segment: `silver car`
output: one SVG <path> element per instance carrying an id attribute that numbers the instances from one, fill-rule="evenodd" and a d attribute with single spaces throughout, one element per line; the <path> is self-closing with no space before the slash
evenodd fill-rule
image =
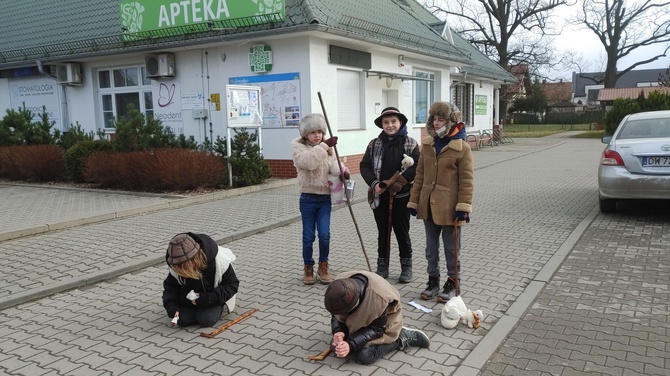
<path id="1" fill-rule="evenodd" d="M 670 111 L 652 111 L 630 114 L 623 119 L 612 136 L 604 136 L 602 142 L 608 144 L 603 152 L 598 173 L 599 195 L 599 202 L 600 212 L 609 213 L 616 211 L 616 202 L 623 199 L 670 199 Z"/>

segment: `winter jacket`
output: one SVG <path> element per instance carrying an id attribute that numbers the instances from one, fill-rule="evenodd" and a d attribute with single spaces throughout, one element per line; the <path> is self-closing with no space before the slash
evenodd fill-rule
<path id="1" fill-rule="evenodd" d="M 429 136 L 423 139 L 421 152 L 417 167 L 416 175 L 407 207 L 417 210 L 417 219 L 426 219 L 430 217 L 436 225 L 453 225 L 455 212 L 459 211 L 471 213 L 474 187 L 474 162 L 470 145 L 459 135 L 451 139 L 436 156 L 435 137 Z M 426 126 L 435 132 L 431 124 Z"/>
<path id="2" fill-rule="evenodd" d="M 207 259 L 207 267 L 202 272 L 202 277 L 198 280 L 179 276 L 171 269 L 163 284 L 164 289 L 162 298 L 164 307 L 170 319 L 179 310 L 178 306 L 191 305 L 191 301 L 185 297 L 192 290 L 200 295 L 196 302 L 196 307 L 203 307 L 217 305 L 226 305 L 229 312 L 235 308 L 235 299 L 239 284 L 232 264 L 236 258 L 230 249 L 220 247 L 209 235 L 188 233 L 201 247 Z M 168 256 L 166 251 L 166 262 Z"/>
<path id="3" fill-rule="evenodd" d="M 292 152 L 292 157 L 296 170 L 301 193 L 307 193 L 325 195 L 330 195 L 330 188 L 328 180 L 331 163 L 337 158 L 329 153 L 330 147 L 323 142 L 317 145 L 312 146 L 305 143 L 303 138 L 297 138 L 291 142 Z"/>
<path id="4" fill-rule="evenodd" d="M 360 163 L 360 173 L 368 186 L 373 187 L 380 182 L 390 178 L 402 168 L 401 162 L 403 158 L 403 154 L 407 154 L 414 159 L 415 164 L 404 171 L 402 175 L 408 183 L 415 179 L 416 169 L 416 162 L 419 158 L 419 152 L 418 143 L 412 138 L 407 135 L 407 129 L 404 125 L 393 138 L 389 138 L 387 134 L 382 131 L 377 138 L 372 140 L 368 145 L 364 155 Z M 381 167 L 378 177 L 375 173 L 375 162 L 376 158 L 374 151 L 377 140 L 381 141 L 382 148 L 381 161 Z M 396 193 L 396 197 L 406 196 L 410 190 L 411 184 L 406 184 L 400 191 Z M 388 190 L 381 195 L 390 195 Z"/>
<path id="5" fill-rule="evenodd" d="M 403 325 L 402 308 L 401 298 L 397 290 L 387 281 L 373 272 L 363 271 L 352 271 L 342 273 L 336 276 L 335 279 L 348 278 L 358 274 L 365 276 L 368 282 L 359 305 L 351 312 L 339 315 L 334 315 L 331 323 L 333 334 L 339 331 L 343 332 L 354 352 L 371 345 L 390 344 L 397 340 Z M 383 323 L 378 326 L 374 323 Z"/>

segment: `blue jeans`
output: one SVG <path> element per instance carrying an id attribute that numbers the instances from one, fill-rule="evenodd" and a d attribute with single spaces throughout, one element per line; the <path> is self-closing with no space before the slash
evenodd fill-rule
<path id="1" fill-rule="evenodd" d="M 303 227 L 302 234 L 303 260 L 305 265 L 314 265 L 313 252 L 313 244 L 316 237 L 314 232 L 318 232 L 319 254 L 319 262 L 328 261 L 329 252 L 330 232 L 331 200 L 330 195 L 319 195 L 315 194 L 301 193 L 300 198 L 300 209 Z"/>
<path id="2" fill-rule="evenodd" d="M 428 275 L 436 276 L 440 276 L 440 254 L 439 250 L 440 246 L 440 234 L 441 234 L 444 250 L 444 254 L 447 267 L 448 276 L 455 276 L 456 267 L 454 264 L 455 247 L 454 249 L 454 226 L 449 225 L 445 226 L 436 225 L 430 218 L 424 220 L 426 236 L 426 247 L 425 251 L 427 263 L 427 271 Z M 460 252 L 460 231 L 459 233 L 458 246 Z M 460 272 L 460 257 L 458 267 Z"/>

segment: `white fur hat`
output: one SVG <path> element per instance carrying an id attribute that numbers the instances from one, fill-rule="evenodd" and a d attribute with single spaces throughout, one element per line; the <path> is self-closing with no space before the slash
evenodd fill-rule
<path id="1" fill-rule="evenodd" d="M 317 130 L 321 130 L 325 136 L 327 133 L 327 127 L 325 119 L 323 115 L 317 113 L 309 114 L 302 118 L 299 124 L 299 129 L 301 137 L 306 137 L 310 133 Z"/>

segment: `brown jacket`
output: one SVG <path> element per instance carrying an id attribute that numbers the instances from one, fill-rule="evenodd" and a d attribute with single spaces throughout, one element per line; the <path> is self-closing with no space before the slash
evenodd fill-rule
<path id="1" fill-rule="evenodd" d="M 386 330 L 383 336 L 367 343 L 365 347 L 372 345 L 389 344 L 397 340 L 403 325 L 402 308 L 402 302 L 398 291 L 387 281 L 373 272 L 363 271 L 352 271 L 338 274 L 335 279 L 348 278 L 356 274 L 364 275 L 368 280 L 368 284 L 365 291 L 365 295 L 359 306 L 350 314 L 335 315 L 336 319 L 346 325 L 350 333 L 354 333 L 362 328 L 369 326 L 373 321 L 381 316 L 386 312 L 387 316 L 387 323 Z"/>
<path id="2" fill-rule="evenodd" d="M 454 225 L 453 217 L 456 211 L 471 213 L 474 187 L 474 164 L 472 152 L 468 143 L 461 139 L 451 140 L 436 157 L 433 137 L 428 136 L 421 141 L 422 148 L 416 172 L 414 184 L 411 190 L 408 208 L 417 209 L 417 219 L 427 219 L 430 214 L 435 224 L 440 225 Z"/>

